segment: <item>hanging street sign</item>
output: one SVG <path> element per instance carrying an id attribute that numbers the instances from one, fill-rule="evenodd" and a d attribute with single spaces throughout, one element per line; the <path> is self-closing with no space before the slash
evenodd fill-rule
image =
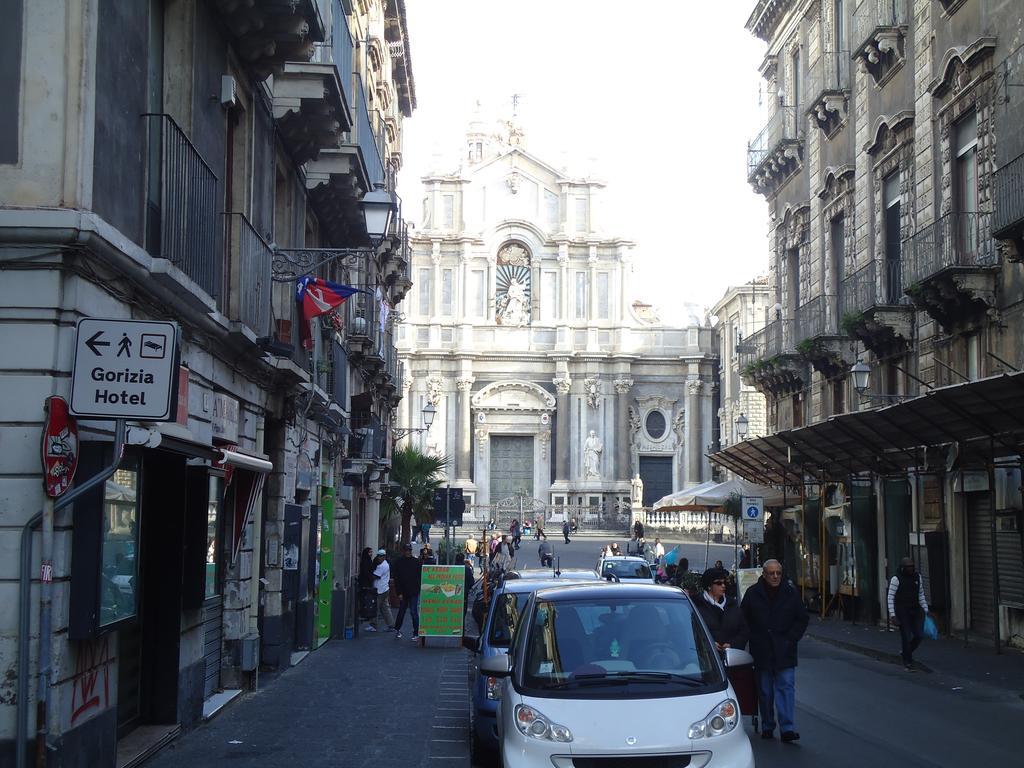
<path id="1" fill-rule="evenodd" d="M 742 497 L 741 502 L 741 509 L 744 511 L 742 516 L 744 520 L 763 521 L 763 497 Z"/>
<path id="2" fill-rule="evenodd" d="M 74 477 L 78 461 L 78 434 L 76 420 L 70 415 L 67 401 L 58 396 L 48 397 L 45 403 L 46 419 L 42 434 L 42 461 L 44 472 L 44 485 L 47 496 L 57 498 L 67 491 Z"/>
<path id="3" fill-rule="evenodd" d="M 78 416 L 105 419 L 137 419 L 149 421 L 175 420 L 175 394 L 178 378 L 178 327 L 174 322 L 84 318 L 78 321 L 70 405 L 70 412 Z"/>

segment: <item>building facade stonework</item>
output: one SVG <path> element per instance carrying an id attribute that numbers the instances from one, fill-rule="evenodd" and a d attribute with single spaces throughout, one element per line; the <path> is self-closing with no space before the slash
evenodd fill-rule
<path id="1" fill-rule="evenodd" d="M 399 329 L 398 343 L 407 379 L 414 382 L 399 417 L 401 426 L 419 427 L 420 412 L 428 401 L 439 410 L 430 431 L 407 438 L 424 448 L 436 440 L 440 453 L 453 458 L 448 475 L 468 495 L 470 505 L 487 506 L 518 494 L 546 505 L 592 505 L 629 500 L 631 479 L 638 471 L 644 479 L 648 500 L 709 478 L 708 453 L 717 405 L 710 385 L 715 375 L 715 331 L 697 321 L 681 329 L 660 324 L 650 307 L 633 301 L 632 266 L 634 243 L 605 233 L 600 209 L 604 184 L 595 178 L 570 176 L 527 151 L 523 129 L 509 122 L 496 129 L 476 119 L 467 132 L 463 162 L 453 171 L 432 173 L 424 178 L 423 222 L 411 239 L 413 285 Z M 687 432 L 671 427 L 685 418 Z"/>

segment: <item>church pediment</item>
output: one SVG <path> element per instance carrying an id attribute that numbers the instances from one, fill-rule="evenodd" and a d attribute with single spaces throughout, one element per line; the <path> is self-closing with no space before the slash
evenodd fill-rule
<path id="1" fill-rule="evenodd" d="M 472 397 L 472 404 L 474 408 L 491 410 L 510 411 L 547 411 L 555 408 L 555 397 L 537 385 L 526 381 L 505 381 L 491 384 L 485 387 Z"/>

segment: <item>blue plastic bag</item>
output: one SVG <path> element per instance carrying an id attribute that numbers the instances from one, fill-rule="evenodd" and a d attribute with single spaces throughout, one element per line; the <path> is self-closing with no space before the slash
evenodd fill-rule
<path id="1" fill-rule="evenodd" d="M 665 566 L 676 564 L 680 556 L 679 545 L 678 545 L 666 553 L 662 560 L 662 561 Z"/>
<path id="2" fill-rule="evenodd" d="M 924 618 L 923 631 L 925 636 L 932 640 L 938 640 L 938 634 L 937 625 L 930 615 L 926 614 Z"/>

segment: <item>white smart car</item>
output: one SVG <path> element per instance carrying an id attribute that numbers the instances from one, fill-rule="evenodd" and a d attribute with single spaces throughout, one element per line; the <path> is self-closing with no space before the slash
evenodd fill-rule
<path id="1" fill-rule="evenodd" d="M 633 556 L 603 556 L 598 560 L 597 570 L 602 578 L 623 583 L 653 583 L 655 579 L 655 574 L 650 565 L 644 558 Z"/>
<path id="2" fill-rule="evenodd" d="M 579 584 L 542 589 L 532 596 L 522 617 L 510 652 L 482 660 L 481 673 L 503 678 L 496 723 L 504 768 L 571 768 L 585 764 L 614 766 L 644 764 L 753 768 L 751 745 L 742 725 L 738 702 L 727 678 L 725 666 L 696 610 L 682 590 L 655 585 L 625 584 Z M 731 665 L 752 663 L 749 654 L 729 648 L 727 662 Z"/>

